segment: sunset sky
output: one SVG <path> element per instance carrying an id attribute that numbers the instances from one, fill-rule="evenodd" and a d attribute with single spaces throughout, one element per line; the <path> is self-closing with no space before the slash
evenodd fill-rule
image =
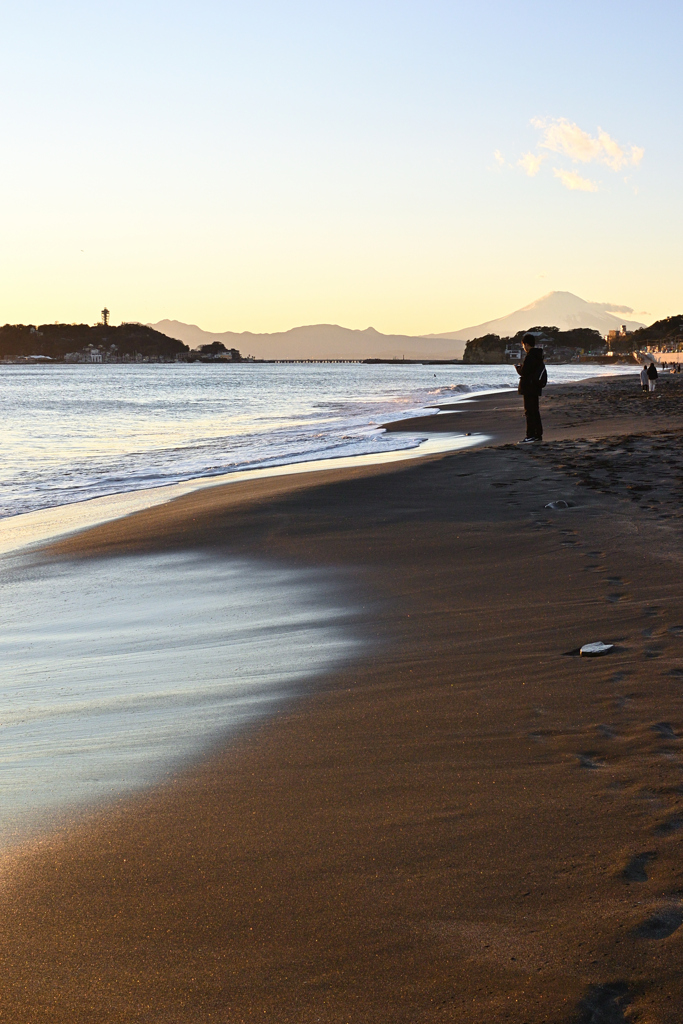
<path id="1" fill-rule="evenodd" d="M 276 331 L 320 321 L 408 334 L 454 330 L 505 314 L 554 289 L 572 291 L 588 300 L 627 304 L 643 322 L 683 311 L 681 284 L 683 229 L 680 41 L 683 12 L 674 2 L 466 2 L 378 0 L 188 2 L 27 0 L 2 6 L 2 109 L 0 322 L 95 321 L 106 303 L 114 321 L 178 319 L 212 330 Z"/>

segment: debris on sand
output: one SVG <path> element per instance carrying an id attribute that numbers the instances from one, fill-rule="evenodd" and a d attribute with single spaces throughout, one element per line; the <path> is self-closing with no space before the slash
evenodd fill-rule
<path id="1" fill-rule="evenodd" d="M 584 657 L 597 657 L 608 653 L 614 649 L 614 644 L 606 644 L 599 641 L 597 642 L 593 642 L 583 645 L 580 649 L 580 655 Z"/>

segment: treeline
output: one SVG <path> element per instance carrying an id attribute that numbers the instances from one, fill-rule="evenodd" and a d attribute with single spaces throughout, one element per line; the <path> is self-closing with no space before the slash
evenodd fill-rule
<path id="1" fill-rule="evenodd" d="M 181 341 L 169 337 L 142 324 L 124 324 L 117 326 L 77 324 L 7 325 L 0 327 L 0 358 L 46 356 L 57 361 L 63 360 L 67 353 L 80 352 L 89 345 L 106 352 L 116 352 L 119 356 L 133 359 L 138 355 L 143 357 L 173 359 L 189 352 L 189 347 Z"/>
<path id="2" fill-rule="evenodd" d="M 597 329 L 579 328 L 565 331 L 553 326 L 537 326 L 527 330 L 540 333 L 544 336 L 541 342 L 547 357 L 561 359 L 571 359 L 578 351 L 589 352 L 605 350 L 605 342 Z M 521 350 L 522 338 L 528 331 L 524 330 L 512 336 L 502 337 L 496 334 L 488 334 L 467 342 L 462 360 L 467 363 L 501 363 L 515 358 L 514 353 Z M 511 354 L 506 357 L 506 351 Z"/>

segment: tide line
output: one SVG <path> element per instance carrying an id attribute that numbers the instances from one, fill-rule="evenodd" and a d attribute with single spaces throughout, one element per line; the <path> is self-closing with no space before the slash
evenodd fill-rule
<path id="1" fill-rule="evenodd" d="M 0 554 L 15 553 L 33 546 L 153 507 L 198 490 L 237 482 L 335 469 L 394 463 L 467 448 L 486 443 L 488 435 L 480 434 L 469 436 L 446 433 L 426 437 L 413 447 L 393 451 L 285 464 L 259 469 L 244 470 L 210 477 L 201 477 L 177 483 L 133 491 L 127 491 L 21 514 L 0 521 Z"/>

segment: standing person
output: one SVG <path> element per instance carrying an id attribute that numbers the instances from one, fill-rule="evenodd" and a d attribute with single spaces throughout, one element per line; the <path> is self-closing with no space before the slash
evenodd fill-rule
<path id="1" fill-rule="evenodd" d="M 647 361 L 644 361 L 640 373 L 640 380 L 643 392 L 647 392 L 649 384 L 648 375 L 648 365 Z"/>
<path id="2" fill-rule="evenodd" d="M 543 349 L 536 347 L 536 338 L 532 333 L 526 333 L 522 339 L 522 344 L 526 354 L 522 363 L 517 365 L 516 369 L 520 377 L 518 391 L 523 397 L 527 428 L 523 443 L 530 443 L 542 440 L 543 431 L 539 408 L 539 400 L 543 388 L 547 382 L 547 373 L 543 359 Z"/>
<path id="3" fill-rule="evenodd" d="M 654 361 L 649 364 L 647 368 L 647 375 L 649 383 L 649 391 L 654 393 L 656 385 L 656 381 L 658 377 L 658 373 Z"/>

